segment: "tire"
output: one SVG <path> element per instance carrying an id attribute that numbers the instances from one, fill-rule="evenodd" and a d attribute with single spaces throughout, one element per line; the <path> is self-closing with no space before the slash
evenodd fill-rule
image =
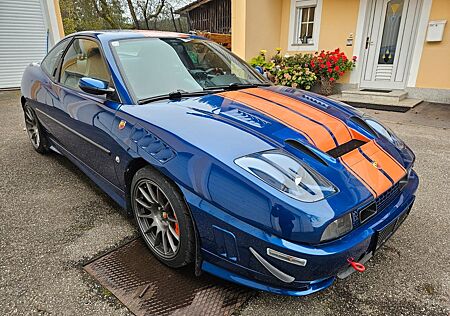
<path id="1" fill-rule="evenodd" d="M 49 148 L 49 143 L 44 130 L 38 119 L 34 110 L 26 103 L 23 107 L 25 122 L 26 130 L 30 141 L 33 147 L 38 153 L 42 154 L 46 154 L 50 151 Z"/>
<path id="2" fill-rule="evenodd" d="M 193 261 L 195 250 L 195 234 L 192 220 L 188 209 L 182 195 L 174 184 L 169 180 L 151 167 L 147 166 L 137 171 L 133 178 L 131 186 L 131 203 L 134 216 L 140 233 L 148 247 L 155 256 L 159 260 L 168 266 L 174 268 L 179 268 L 185 266 Z"/>

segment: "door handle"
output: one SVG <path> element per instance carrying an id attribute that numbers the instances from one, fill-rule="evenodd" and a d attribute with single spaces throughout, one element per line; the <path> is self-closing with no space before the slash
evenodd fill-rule
<path id="1" fill-rule="evenodd" d="M 370 41 L 370 37 L 367 37 L 366 40 L 365 45 L 365 49 L 368 49 L 371 44 L 372 46 L 373 42 Z"/>

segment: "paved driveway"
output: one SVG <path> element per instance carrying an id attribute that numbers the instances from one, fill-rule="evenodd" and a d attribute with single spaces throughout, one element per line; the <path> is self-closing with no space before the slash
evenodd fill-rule
<path id="1" fill-rule="evenodd" d="M 128 315 L 128 311 L 108 292 L 99 287 L 82 269 L 83 264 L 92 258 L 131 238 L 136 233 L 130 221 L 121 214 L 118 207 L 75 167 L 65 159 L 55 154 L 41 156 L 34 151 L 28 141 L 19 104 L 19 92 L 0 92 L 0 310 L 2 314 Z M 292 298 L 260 293 L 241 310 L 241 315 L 346 315 L 351 314 L 374 315 L 450 315 L 450 106 L 432 106 L 422 105 L 406 114 L 368 111 L 388 124 L 411 146 L 417 155 L 416 170 L 422 178 L 415 207 L 405 223 L 368 264 L 367 271 L 338 282 L 328 290 L 308 297 Z"/>

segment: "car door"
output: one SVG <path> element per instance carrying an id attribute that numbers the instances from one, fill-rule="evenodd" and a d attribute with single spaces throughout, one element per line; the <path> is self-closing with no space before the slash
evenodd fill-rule
<path id="1" fill-rule="evenodd" d="M 55 89 L 57 96 L 52 106 L 47 106 L 47 122 L 50 121 L 51 133 L 58 143 L 70 156 L 83 164 L 91 174 L 100 176 L 111 184 L 119 186 L 114 166 L 115 160 L 115 153 L 119 150 L 118 145 L 110 135 L 110 130 L 116 111 L 120 104 L 116 95 L 102 96 L 95 95 L 84 92 L 79 88 L 79 80 L 83 77 L 90 77 L 107 82 L 112 88 L 113 85 L 107 64 L 102 54 L 101 48 L 98 42 L 92 38 L 84 37 L 76 37 L 70 44 L 64 54 L 60 68 L 60 74 Z"/>
<path id="2" fill-rule="evenodd" d="M 41 63 L 41 68 L 43 71 L 42 75 L 32 84 L 31 95 L 31 99 L 28 101 L 31 106 L 35 108 L 39 121 L 44 127 L 47 133 L 51 137 L 53 137 L 52 130 L 54 123 L 49 115 L 49 113 L 55 104 L 59 103 L 59 87 L 55 84 L 59 74 L 58 71 L 61 60 L 66 49 L 72 40 L 72 38 L 70 37 L 59 42 L 47 55 Z"/>

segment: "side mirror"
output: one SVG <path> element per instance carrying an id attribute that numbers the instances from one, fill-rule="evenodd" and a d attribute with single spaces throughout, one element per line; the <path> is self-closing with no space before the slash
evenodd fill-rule
<path id="1" fill-rule="evenodd" d="M 262 75 L 264 75 L 264 71 L 262 67 L 260 66 L 255 66 L 254 69 Z"/>
<path id="2" fill-rule="evenodd" d="M 101 80 L 96 79 L 88 77 L 82 77 L 79 81 L 79 86 L 81 90 L 87 93 L 93 94 L 96 95 L 107 95 L 112 93 L 116 90 L 115 89 L 111 87 L 109 87 L 108 83 Z"/>

